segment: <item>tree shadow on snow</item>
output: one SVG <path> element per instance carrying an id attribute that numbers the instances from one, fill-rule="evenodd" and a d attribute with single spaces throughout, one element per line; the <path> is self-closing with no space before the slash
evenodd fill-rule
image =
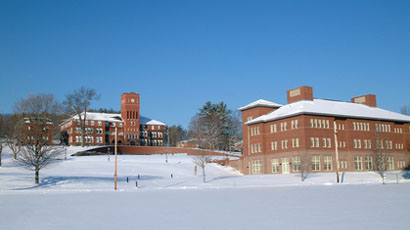
<path id="1" fill-rule="evenodd" d="M 26 190 L 42 188 L 50 188 L 59 184 L 73 183 L 74 184 L 80 183 L 81 184 L 88 184 L 102 182 L 109 182 L 114 181 L 114 177 L 93 177 L 87 176 L 81 177 L 77 176 L 63 177 L 58 177 L 50 176 L 42 179 L 41 180 L 40 184 L 28 187 L 13 189 L 16 190 Z M 128 177 L 129 181 L 144 180 L 153 180 L 160 179 L 163 177 L 153 176 L 147 176 L 143 175 L 145 176 L 140 176 L 140 179 L 138 179 L 138 176 Z M 127 176 L 122 176 L 124 177 L 118 177 L 118 181 L 125 182 L 127 181 Z"/>
<path id="2" fill-rule="evenodd" d="M 209 182 L 220 180 L 235 178 L 238 178 L 242 176 L 238 176 L 236 175 L 234 176 L 222 176 L 213 178 L 209 180 L 206 181 Z"/>
<path id="3" fill-rule="evenodd" d="M 410 179 L 410 171 L 405 171 L 404 173 L 403 171 L 402 177 L 405 179 Z"/>

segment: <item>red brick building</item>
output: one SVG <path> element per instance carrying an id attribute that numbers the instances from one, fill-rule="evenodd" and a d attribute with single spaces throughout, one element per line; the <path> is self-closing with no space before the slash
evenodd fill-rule
<path id="1" fill-rule="evenodd" d="M 371 94 L 352 98 L 350 102 L 319 99 L 313 99 L 313 88 L 304 86 L 287 91 L 287 105 L 260 100 L 238 109 L 242 112 L 243 130 L 243 156 L 240 160 L 231 162 L 231 165 L 246 174 L 289 173 L 300 172 L 302 166 L 312 172 L 333 172 L 338 167 L 340 171 L 359 171 L 376 170 L 376 156 L 376 152 L 384 154 L 385 168 L 389 170 L 398 170 L 403 169 L 409 165 L 410 147 L 410 117 L 376 107 L 376 96 Z M 336 161 L 336 149 L 338 153 L 338 161 Z"/>
<path id="2" fill-rule="evenodd" d="M 129 145 L 154 146 L 160 146 L 164 145 L 164 138 L 165 124 L 161 122 L 154 120 L 148 118 L 140 115 L 140 95 L 132 92 L 130 93 L 123 93 L 121 96 L 121 113 L 105 113 L 87 112 L 85 124 L 86 128 L 85 140 L 84 141 L 85 145 L 105 145 L 114 144 L 115 138 L 115 128 L 117 128 L 118 138 L 117 136 L 118 144 Z M 78 114 L 61 123 L 60 128 L 63 138 L 63 142 L 69 145 L 81 145 L 81 130 Z"/>
<path id="3" fill-rule="evenodd" d="M 47 120 L 40 119 L 40 118 L 31 117 L 28 117 L 24 118 L 23 132 L 25 143 L 26 144 L 32 144 L 40 140 L 42 144 L 48 145 L 52 145 L 53 138 L 53 134 L 52 132 L 53 128 L 53 124 L 51 120 L 47 119 Z"/>

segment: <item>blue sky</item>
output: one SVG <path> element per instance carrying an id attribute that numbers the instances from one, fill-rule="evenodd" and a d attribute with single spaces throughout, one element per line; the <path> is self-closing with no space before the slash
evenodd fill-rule
<path id="1" fill-rule="evenodd" d="M 303 85 L 313 86 L 314 97 L 349 101 L 351 97 L 369 93 L 376 94 L 379 107 L 398 112 L 401 106 L 410 104 L 410 1 L 221 1 L 100 1 L 9 1 L 1 0 L 0 5 L 0 113 L 11 113 L 16 100 L 32 93 L 52 93 L 61 101 L 69 93 L 83 86 L 94 88 L 102 97 L 91 105 L 95 108 L 120 108 L 120 97 L 123 92 L 135 92 L 141 94 L 141 114 L 171 125 L 176 124 L 187 126 L 191 118 L 206 101 L 218 102 L 223 101 L 233 110 L 260 98 L 286 104 L 286 90 Z"/>

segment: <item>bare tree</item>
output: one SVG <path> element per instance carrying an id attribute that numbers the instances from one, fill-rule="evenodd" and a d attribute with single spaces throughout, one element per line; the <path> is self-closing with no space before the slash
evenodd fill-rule
<path id="1" fill-rule="evenodd" d="M 21 131 L 24 127 L 24 121 L 22 115 L 18 114 L 13 114 L 7 121 L 7 123 L 5 131 L 5 141 L 6 146 L 8 146 L 13 153 L 13 159 L 16 160 L 17 158 L 17 154 L 20 152 L 21 148 L 21 143 L 18 141 L 23 137 L 19 137 L 25 133 Z"/>
<path id="2" fill-rule="evenodd" d="M 207 182 L 206 181 L 206 176 L 205 171 L 206 163 L 207 165 L 210 161 L 212 159 L 208 156 L 203 155 L 199 156 L 195 156 L 193 159 L 194 164 L 201 168 L 202 169 L 203 183 Z"/>
<path id="3" fill-rule="evenodd" d="M 191 138 L 196 139 L 199 143 L 199 147 L 208 149 L 213 150 L 217 149 L 223 141 L 223 136 L 221 135 L 224 127 L 220 126 L 218 122 L 219 118 L 213 115 L 207 116 L 209 117 L 204 117 L 196 116 L 192 118 L 189 127 L 190 131 L 189 133 Z"/>
<path id="4" fill-rule="evenodd" d="M 35 172 L 35 184 L 39 184 L 39 174 L 40 170 L 56 162 L 57 156 L 63 153 L 63 148 L 59 146 L 48 145 L 50 133 L 50 129 L 52 128 L 52 121 L 48 118 L 53 116 L 58 110 L 58 104 L 54 98 L 54 96 L 50 94 L 41 94 L 37 95 L 31 95 L 25 99 L 22 99 L 17 102 L 15 108 L 15 113 L 24 118 L 25 122 L 30 125 L 29 128 L 24 126 L 19 130 L 21 134 L 17 136 L 17 142 L 22 144 L 21 151 L 18 156 L 17 160 L 23 168 L 31 170 Z"/>
<path id="5" fill-rule="evenodd" d="M 305 152 L 301 152 L 300 157 L 300 165 L 301 181 L 303 182 L 308 176 L 309 172 L 311 172 L 312 166 L 312 161 L 307 152 L 308 151 L 303 151 Z"/>
<path id="6" fill-rule="evenodd" d="M 375 131 L 373 135 L 374 135 L 375 144 L 373 145 L 372 152 L 372 156 L 374 159 L 375 167 L 382 179 L 384 184 L 385 175 L 384 174 L 386 170 L 387 160 L 387 153 L 384 147 L 388 148 L 386 147 L 388 146 L 383 146 L 383 135 L 377 131 Z"/>
<path id="7" fill-rule="evenodd" d="M 205 139 L 203 135 L 202 121 L 199 116 L 194 116 L 191 120 L 189 126 L 189 137 L 197 143 L 200 148 L 204 148 L 205 146 Z"/>
<path id="8" fill-rule="evenodd" d="M 84 140 L 85 136 L 86 126 L 85 122 L 87 121 L 87 110 L 88 110 L 91 103 L 91 101 L 99 99 L 99 97 L 94 89 L 91 89 L 82 87 L 79 90 L 75 90 L 73 93 L 66 95 L 66 99 L 63 103 L 70 114 L 74 114 L 78 116 L 80 124 L 81 132 L 82 136 L 81 141 L 81 146 L 84 146 Z"/>
<path id="9" fill-rule="evenodd" d="M 176 126 L 177 125 L 172 125 L 174 126 L 167 127 L 167 133 L 169 141 L 168 145 L 172 146 L 176 146 L 179 142 L 185 139 L 187 135 L 187 131 L 180 125 Z"/>
<path id="10" fill-rule="evenodd" d="M 410 105 L 404 105 L 406 106 L 402 106 L 401 109 L 401 113 L 404 115 L 410 116 Z"/>
<path id="11" fill-rule="evenodd" d="M 228 133 L 227 137 L 228 141 L 227 140 L 228 146 L 228 148 L 231 153 L 232 149 L 233 147 L 234 149 L 235 144 L 241 140 L 242 140 L 242 124 L 239 112 L 237 111 L 233 113 L 232 114 L 232 115 L 228 117 L 227 128 L 227 133 Z"/>

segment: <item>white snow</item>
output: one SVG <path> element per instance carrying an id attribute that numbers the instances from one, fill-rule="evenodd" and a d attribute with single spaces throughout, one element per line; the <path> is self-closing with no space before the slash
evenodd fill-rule
<path id="1" fill-rule="evenodd" d="M 254 119 L 245 124 L 253 124 L 277 120 L 302 114 L 307 114 L 331 116 L 365 119 L 370 119 L 405 122 L 410 122 L 410 116 L 404 115 L 375 107 L 371 107 L 366 105 L 340 101 L 336 101 L 319 99 L 315 99 L 312 101 L 306 100 L 300 101 L 285 105 L 270 113 Z"/>
<path id="2" fill-rule="evenodd" d="M 118 155 L 118 190 L 114 192 L 114 156 L 91 156 L 62 158 L 58 165 L 40 171 L 41 184 L 35 187 L 33 172 L 20 169 L 16 164 L 9 149 L 5 148 L 2 155 L 2 166 L 0 170 L 0 217 L 1 229 L 242 229 L 406 229 L 410 224 L 407 208 L 410 204 L 410 173 L 403 171 L 388 172 L 386 180 L 387 184 L 382 186 L 380 177 L 376 172 L 356 173 L 344 173 L 342 184 L 336 184 L 335 173 L 309 174 L 305 181 L 301 182 L 299 174 L 279 175 L 242 175 L 231 168 L 210 164 L 206 166 L 207 183 L 203 184 L 201 170 L 195 175 L 191 156 L 169 155 L 167 164 L 165 155 Z M 69 147 L 66 153 L 71 154 L 84 148 L 78 147 Z"/>
<path id="3" fill-rule="evenodd" d="M 91 112 L 87 112 L 87 120 L 103 121 L 114 122 L 121 122 L 123 121 L 120 113 L 105 113 Z M 140 118 L 140 124 L 155 125 L 161 125 L 165 126 L 165 123 L 158 121 L 152 119 L 141 115 Z M 80 116 L 76 115 L 65 121 L 78 120 Z M 84 117 L 84 113 L 82 113 L 81 116 Z"/>
<path id="4" fill-rule="evenodd" d="M 160 125 L 165 126 L 165 123 L 158 121 L 142 116 L 140 116 L 140 124 L 153 125 Z"/>
<path id="5" fill-rule="evenodd" d="M 103 121 L 116 122 L 122 122 L 121 114 L 119 113 L 105 113 L 91 112 L 87 112 L 86 115 L 87 120 Z M 78 115 L 74 115 L 74 116 L 67 120 L 78 120 L 79 118 L 79 116 Z M 84 113 L 85 112 L 81 113 L 81 117 L 84 118 Z"/>
<path id="6" fill-rule="evenodd" d="M 239 112 L 240 111 L 248 109 L 259 106 L 264 107 L 281 107 L 282 105 L 277 103 L 271 102 L 263 99 L 259 99 L 259 100 L 253 102 L 245 106 L 238 108 Z"/>

